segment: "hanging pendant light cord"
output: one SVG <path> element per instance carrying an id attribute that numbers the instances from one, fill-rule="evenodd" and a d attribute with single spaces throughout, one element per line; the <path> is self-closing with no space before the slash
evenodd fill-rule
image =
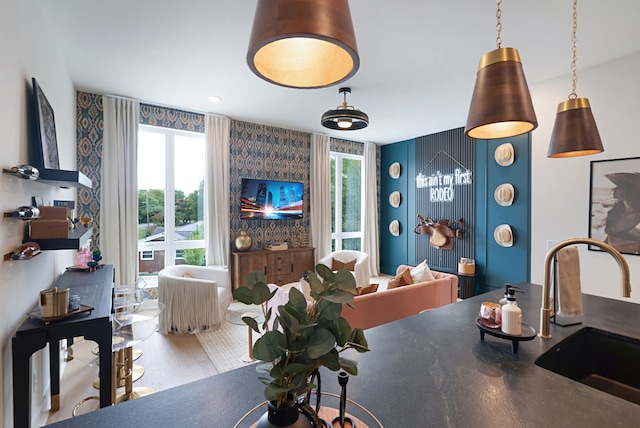
<path id="1" fill-rule="evenodd" d="M 497 6 L 496 17 L 497 21 L 496 28 L 497 34 L 496 43 L 498 50 L 499 48 L 500 50 L 502 41 L 501 36 L 502 25 L 501 20 L 501 6 L 502 0 L 497 0 Z"/>
<path id="2" fill-rule="evenodd" d="M 572 60 L 571 64 L 572 80 L 572 91 L 569 95 L 569 99 L 576 99 L 577 97 L 576 91 L 577 87 L 577 0 L 573 0 L 573 13 L 572 40 Z"/>

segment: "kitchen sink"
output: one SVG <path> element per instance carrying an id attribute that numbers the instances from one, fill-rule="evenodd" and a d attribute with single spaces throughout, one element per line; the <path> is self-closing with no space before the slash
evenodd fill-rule
<path id="1" fill-rule="evenodd" d="M 535 364 L 553 372 L 640 405 L 640 340 L 587 326 L 563 340 L 547 351 L 536 360 Z"/>

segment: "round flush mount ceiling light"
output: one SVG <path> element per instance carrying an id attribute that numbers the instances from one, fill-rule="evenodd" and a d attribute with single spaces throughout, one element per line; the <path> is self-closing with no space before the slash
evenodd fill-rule
<path id="1" fill-rule="evenodd" d="M 337 84 L 353 76 L 359 68 L 359 57 L 348 0 L 260 0 L 257 5 L 247 55 L 248 66 L 258 77 L 277 85 L 294 88 L 318 88 Z"/>
<path id="2" fill-rule="evenodd" d="M 223 99 L 219 96 L 210 96 L 209 95 L 208 100 L 213 103 L 217 103 L 221 101 Z"/>
<path id="3" fill-rule="evenodd" d="M 347 87 L 343 87 L 339 89 L 339 93 L 343 93 L 344 99 L 342 104 L 335 109 L 326 111 L 322 116 L 321 122 L 324 127 L 336 130 L 358 130 L 367 127 L 369 122 L 369 118 L 367 114 L 347 104 L 346 95 L 351 92 L 351 88 Z"/>

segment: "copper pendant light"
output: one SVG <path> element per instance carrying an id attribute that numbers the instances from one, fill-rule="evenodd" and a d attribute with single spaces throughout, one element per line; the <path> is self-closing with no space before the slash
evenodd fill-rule
<path id="1" fill-rule="evenodd" d="M 351 92 L 351 88 L 347 87 L 339 88 L 339 93 L 343 93 L 344 99 L 342 105 L 333 110 L 328 110 L 322 115 L 321 122 L 324 127 L 336 130 L 358 130 L 367 127 L 369 122 L 369 118 L 367 114 L 347 104 L 346 95 Z"/>
<path id="2" fill-rule="evenodd" d="M 577 54 L 577 0 L 573 1 L 573 27 L 572 32 L 573 54 L 571 67 L 572 73 L 572 90 L 568 100 L 560 103 L 558 107 L 547 155 L 550 158 L 559 158 L 583 156 L 599 153 L 605 151 L 587 98 L 578 98 L 576 94 L 577 80 Z"/>
<path id="3" fill-rule="evenodd" d="M 318 88 L 333 85 L 352 77 L 359 69 L 359 56 L 349 7 L 348 0 L 258 0 L 247 56 L 247 61 L 251 70 L 262 79 L 280 86 L 296 88 Z"/>
<path id="4" fill-rule="evenodd" d="M 480 139 L 494 139 L 505 138 L 523 134 L 534 130 L 538 124 L 517 48 L 501 48 L 501 0 L 497 0 L 497 28 L 496 50 L 486 53 L 480 60 L 473 94 L 465 129 L 465 134 L 471 138 Z"/>

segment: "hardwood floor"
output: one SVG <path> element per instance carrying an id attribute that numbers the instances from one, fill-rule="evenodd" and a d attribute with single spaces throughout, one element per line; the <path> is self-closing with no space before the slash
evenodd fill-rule
<path id="1" fill-rule="evenodd" d="M 155 332 L 151 337 L 138 346 L 143 352 L 141 357 L 133 363 L 144 367 L 145 373 L 139 380 L 134 383 L 134 387 L 149 387 L 159 391 L 217 374 L 215 369 L 194 335 L 170 335 L 164 336 Z M 89 366 L 86 362 L 91 360 L 91 349 L 95 346 L 94 342 L 86 341 L 82 338 L 78 338 L 73 346 L 75 358 L 67 363 L 60 385 L 60 410 L 49 413 L 47 424 L 71 418 L 74 406 L 86 397 L 99 395 L 98 390 L 91 385 L 98 375 L 98 367 L 94 365 Z M 99 408 L 97 400 L 90 400 L 81 405 L 77 413 L 82 414 Z M 124 389 L 119 388 L 118 392 Z"/>

